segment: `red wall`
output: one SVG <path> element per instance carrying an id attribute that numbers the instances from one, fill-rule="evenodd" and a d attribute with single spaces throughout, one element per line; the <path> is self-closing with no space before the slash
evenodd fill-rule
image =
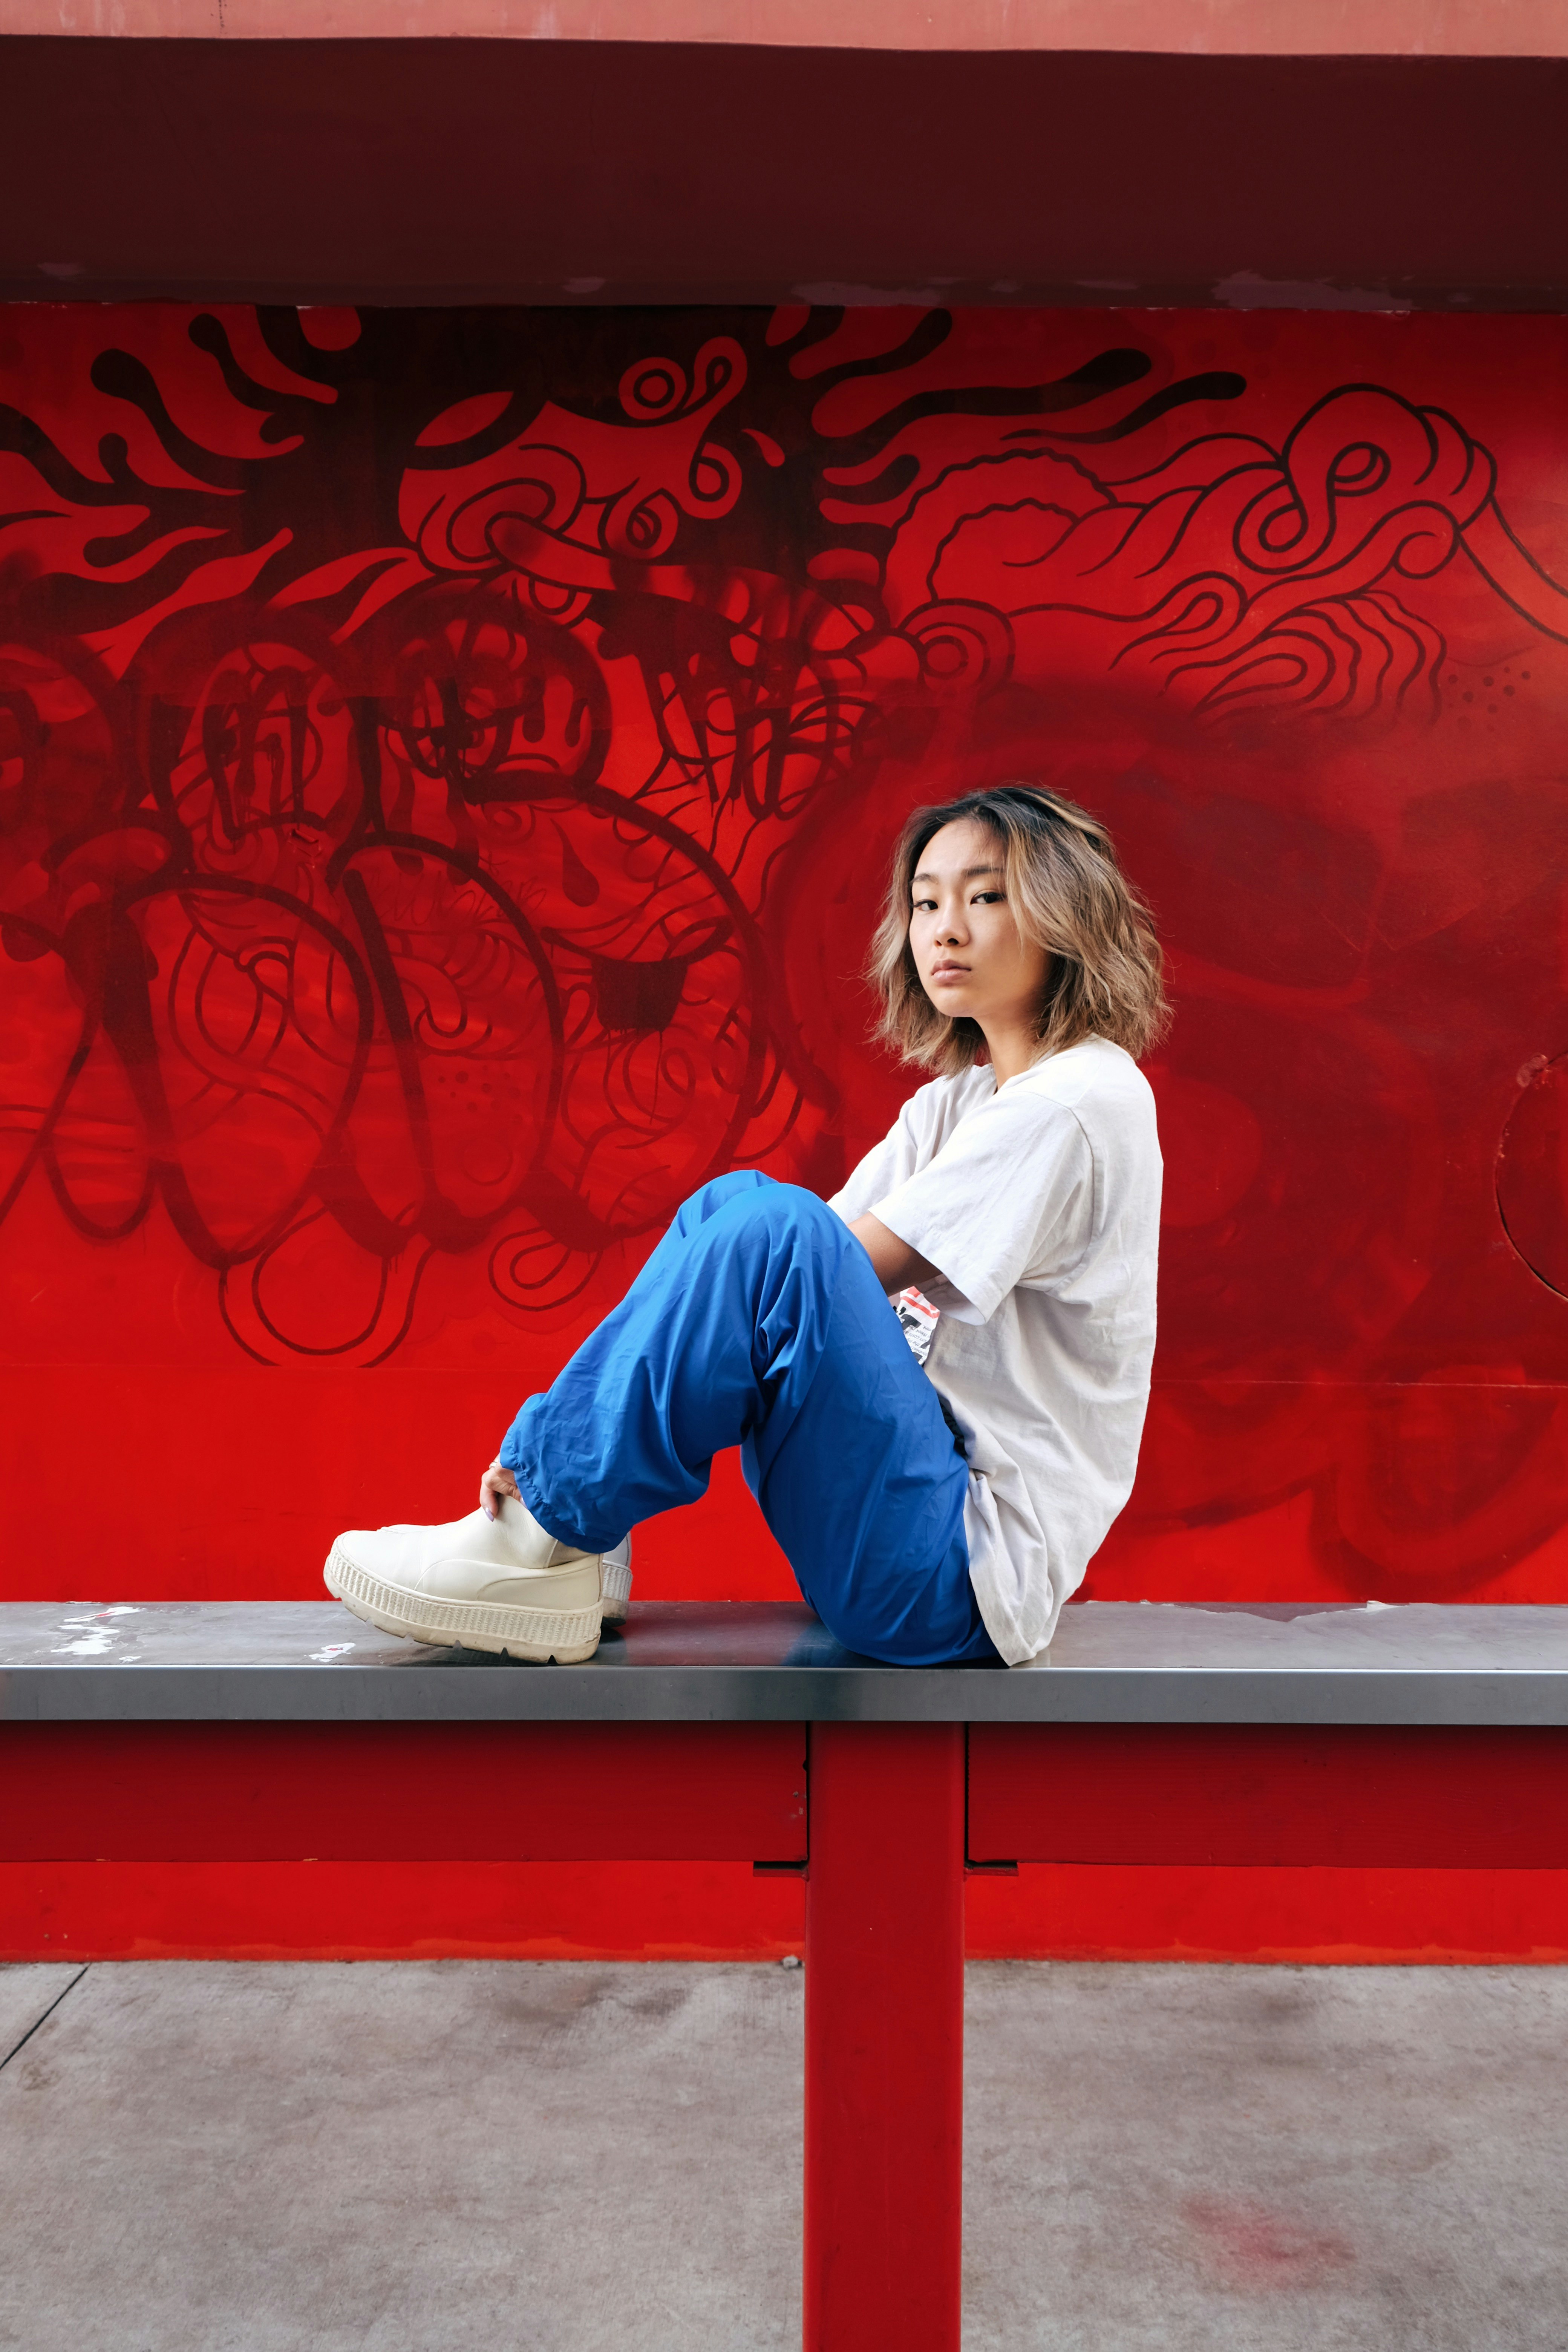
<path id="1" fill-rule="evenodd" d="M 1178 1018 L 1154 1078 L 1168 1163 L 1162 1341 L 1139 1487 L 1089 1577 L 1098 1597 L 1568 1601 L 1563 1093 L 1568 674 L 1568 323 L 1557 319 L 1086 311 L 199 311 L 155 305 L 0 311 L 0 1331 L 7 1598 L 310 1595 L 338 1526 L 460 1511 L 508 1420 L 619 1291 L 686 1191 L 736 1162 L 826 1189 L 886 1124 L 909 1081 L 868 1049 L 858 971 L 889 835 L 909 805 L 988 778 L 1043 777 L 1109 818 L 1170 946 Z M 730 1467 L 707 1504 L 639 1540 L 640 1593 L 784 1595 L 790 1577 Z"/>

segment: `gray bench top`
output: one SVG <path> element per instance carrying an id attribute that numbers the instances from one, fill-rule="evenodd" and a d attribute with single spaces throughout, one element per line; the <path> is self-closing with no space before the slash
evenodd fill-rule
<path id="1" fill-rule="evenodd" d="M 642 1603 L 584 1667 L 536 1666 L 455 1649 L 422 1648 L 374 1632 L 331 1602 L 0 1604 L 0 1720 L 914 1720 L 985 1722 L 1216 1722 L 1568 1725 L 1568 1607 L 1089 1603 L 1068 1607 L 1049 1651 L 1028 1667 L 889 1668 L 842 1650 L 804 1605 L 745 1603 Z"/>

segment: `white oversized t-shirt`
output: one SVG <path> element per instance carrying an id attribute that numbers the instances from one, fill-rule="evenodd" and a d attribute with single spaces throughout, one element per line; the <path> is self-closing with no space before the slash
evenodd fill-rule
<path id="1" fill-rule="evenodd" d="M 921 1287 L 941 1313 L 924 1366 L 963 1435 L 971 1475 L 964 1519 L 973 1585 L 983 1621 L 1003 1659 L 1018 1664 L 1039 1654 L 1132 1486 L 1148 1397 L 1155 1330 L 1158 1228 L 1163 1171 L 1152 1088 L 1123 1049 L 1095 1037 L 1038 1062 L 998 1088 L 989 1066 L 935 1080 L 915 1092 L 887 1138 L 862 1160 L 829 1205 L 848 1223 L 869 1213 L 939 1271 Z"/>

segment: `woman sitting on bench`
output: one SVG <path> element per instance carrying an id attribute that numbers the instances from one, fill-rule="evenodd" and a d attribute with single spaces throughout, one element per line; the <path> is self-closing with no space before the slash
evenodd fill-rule
<path id="1" fill-rule="evenodd" d="M 1158 945 L 1103 828 L 1071 802 L 1012 783 L 914 814 L 900 835 L 871 973 L 884 1004 L 879 1034 L 910 1062 L 935 1072 L 831 1202 L 750 1170 L 718 1177 L 689 1199 L 626 1296 L 543 1393 L 527 1400 L 481 1481 L 479 1508 L 445 1527 L 397 1526 L 339 1536 L 325 1568 L 327 1587 L 360 1618 L 401 1636 L 567 1664 L 593 1656 L 603 1620 L 626 1613 L 628 1531 L 644 1518 L 700 1496 L 718 1450 L 739 1444 L 746 1477 L 812 1608 L 847 1648 L 890 1663 L 1024 1662 L 1038 1654 L 1133 1483 L 1153 1351 L 1161 1163 L 1152 1092 L 1136 1065 L 1164 1023 Z"/>

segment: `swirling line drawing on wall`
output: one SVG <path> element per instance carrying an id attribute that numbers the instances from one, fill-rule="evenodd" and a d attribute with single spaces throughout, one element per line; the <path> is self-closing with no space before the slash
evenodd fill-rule
<path id="1" fill-rule="evenodd" d="M 1223 1509 L 1269 1509 L 1325 1458 L 1289 1384 L 1408 1377 L 1416 1360 L 1546 1377 L 1558 1341 L 1533 1303 L 1433 1336 L 1458 1276 L 1496 1243 L 1495 1202 L 1447 1136 L 1455 1090 L 1493 1085 L 1483 1052 L 1435 1076 L 1428 1003 L 1466 920 L 1500 941 L 1526 888 L 1559 887 L 1562 805 L 1542 748 L 1567 679 L 1568 601 L 1535 543 L 1555 455 L 1474 423 L 1475 391 L 1373 381 L 1365 352 L 1250 374 L 1244 329 L 1023 313 L 40 313 L 0 412 L 0 970 L 5 973 L 0 1222 L 44 1186 L 81 1248 L 112 1249 L 161 1220 L 212 1286 L 235 1346 L 260 1361 L 386 1363 L 416 1339 L 435 1266 L 526 1326 L 598 1301 L 605 1251 L 645 1245 L 696 1182 L 740 1160 L 825 1185 L 897 1099 L 851 983 L 885 839 L 910 802 L 979 774 L 1049 772 L 1111 815 L 1173 940 L 1183 1020 L 1157 1083 L 1178 1155 L 1167 1234 L 1165 1366 L 1189 1440 L 1231 1371 L 1278 1391 Z M 1555 1480 L 1510 1470 L 1524 1392 L 1494 1448 L 1491 1533 L 1455 1541 L 1455 1576 L 1487 1541 L 1513 1556 L 1568 1512 Z M 1335 1524 L 1386 1561 L 1432 1537 L 1391 1534 L 1373 1441 L 1353 1473 L 1341 1433 Z M 1142 1492 L 1170 1519 L 1220 1507 L 1213 1493 L 1157 1425 Z M 1568 1045 L 1562 1033 L 1514 1037 L 1490 997 L 1500 1069 Z M 1283 1313 L 1267 1271 L 1300 1243 L 1303 1272 Z M 1545 914 L 1519 933 L 1545 1003 Z M 1474 797 L 1512 793 L 1505 856 Z M 1486 1169 L 1513 1097 L 1484 1112 Z"/>

